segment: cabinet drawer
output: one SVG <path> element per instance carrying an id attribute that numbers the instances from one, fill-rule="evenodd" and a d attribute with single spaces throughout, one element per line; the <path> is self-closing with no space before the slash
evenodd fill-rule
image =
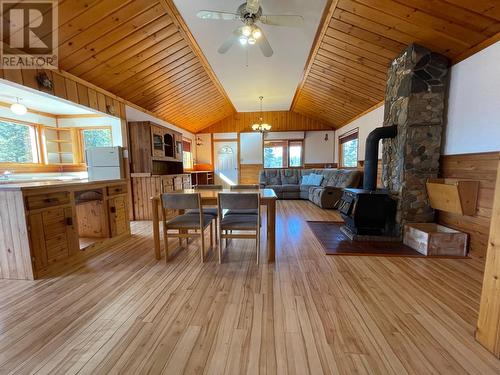
<path id="1" fill-rule="evenodd" d="M 39 195 L 29 196 L 27 198 L 27 206 L 29 210 L 37 209 L 41 208 L 62 205 L 70 203 L 70 197 L 68 192 L 55 192 L 53 193 L 43 194 Z"/>
<path id="2" fill-rule="evenodd" d="M 111 196 L 112 195 L 114 195 L 123 194 L 127 192 L 127 185 L 119 185 L 115 186 L 112 186 L 107 188 L 107 194 Z"/>

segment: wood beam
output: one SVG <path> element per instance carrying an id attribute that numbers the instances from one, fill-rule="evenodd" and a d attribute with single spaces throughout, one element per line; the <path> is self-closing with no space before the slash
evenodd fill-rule
<path id="1" fill-rule="evenodd" d="M 497 357 L 500 358 L 500 161 L 498 165 L 493 207 L 490 229 L 489 239 L 484 276 L 477 327 L 475 337 L 480 343 Z"/>

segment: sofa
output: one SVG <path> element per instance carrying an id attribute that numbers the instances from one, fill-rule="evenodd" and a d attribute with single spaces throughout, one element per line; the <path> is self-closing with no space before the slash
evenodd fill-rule
<path id="1" fill-rule="evenodd" d="M 260 171 L 259 178 L 259 183 L 261 188 L 270 188 L 274 190 L 279 199 L 304 199 L 312 202 L 322 208 L 330 209 L 337 208 L 340 199 L 344 188 L 352 187 L 353 188 L 359 187 L 362 180 L 362 172 L 357 170 L 335 169 L 310 169 L 291 168 L 287 169 L 265 169 Z M 303 176 L 313 174 L 324 176 L 319 186 L 301 184 Z"/>

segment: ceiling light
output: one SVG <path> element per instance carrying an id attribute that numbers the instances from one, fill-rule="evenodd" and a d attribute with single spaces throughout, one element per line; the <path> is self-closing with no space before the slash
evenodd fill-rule
<path id="1" fill-rule="evenodd" d="M 14 114 L 19 115 L 25 115 L 27 112 L 27 108 L 23 104 L 19 103 L 19 98 L 17 98 L 17 102 L 12 104 L 10 107 L 10 109 Z"/>
<path id="2" fill-rule="evenodd" d="M 263 96 L 261 96 L 259 97 L 260 101 L 260 112 L 261 118 L 260 116 L 259 122 L 252 125 L 252 130 L 257 131 L 263 133 L 267 132 L 271 130 L 271 125 L 267 124 L 268 123 L 263 123 L 263 111 L 262 106 Z"/>
<path id="3" fill-rule="evenodd" d="M 256 43 L 256 39 L 253 37 L 249 37 L 248 40 L 248 44 L 253 45 Z"/>
<path id="4" fill-rule="evenodd" d="M 252 34 L 252 27 L 248 25 L 246 25 L 242 27 L 241 31 L 243 36 L 248 37 Z"/>
<path id="5" fill-rule="evenodd" d="M 244 46 L 245 45 L 246 45 L 248 41 L 247 37 L 243 36 L 242 35 L 239 39 L 240 44 Z"/>
<path id="6" fill-rule="evenodd" d="M 255 39 L 259 39 L 262 35 L 262 31 L 258 28 L 255 28 L 252 33 L 252 37 Z"/>

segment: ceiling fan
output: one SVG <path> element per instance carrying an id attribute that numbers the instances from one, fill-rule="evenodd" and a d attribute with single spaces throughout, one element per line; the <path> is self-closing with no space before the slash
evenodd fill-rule
<path id="1" fill-rule="evenodd" d="M 245 24 L 235 29 L 228 39 L 219 47 L 218 52 L 224 55 L 238 40 L 241 45 L 252 45 L 257 44 L 260 48 L 264 56 L 269 57 L 273 55 L 273 50 L 263 32 L 256 24 L 257 21 L 267 25 L 278 26 L 297 27 L 303 25 L 303 17 L 298 15 L 263 15 L 262 8 L 260 4 L 260 0 L 247 0 L 247 2 L 240 5 L 235 13 L 220 11 L 202 10 L 197 13 L 198 18 L 206 20 L 218 20 L 229 21 L 240 20 Z"/>

